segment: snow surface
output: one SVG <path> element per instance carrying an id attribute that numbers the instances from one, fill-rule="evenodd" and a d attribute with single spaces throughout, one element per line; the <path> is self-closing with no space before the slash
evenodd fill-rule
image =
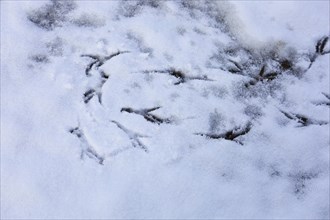
<path id="1" fill-rule="evenodd" d="M 265 219 L 329 219 L 329 101 L 329 53 L 316 53 L 317 42 L 330 34 L 329 1 L 323 1 L 209 1 L 142 1 L 76 1 L 76 3 L 52 1 L 1 1 L 1 219 L 66 219 L 155 218 L 180 219 L 184 218 Z M 250 125 L 252 129 L 232 141 L 224 138 L 213 139 L 206 137 L 225 133 L 235 128 L 244 129 Z M 46 10 L 54 10 L 54 23 L 41 23 L 37 20 Z M 177 84 L 181 79 L 162 71 L 172 69 L 185 73 L 187 81 Z M 263 67 L 266 74 L 276 72 L 276 79 L 256 80 Z M 144 118 L 143 113 L 163 119 L 166 123 L 153 123 Z M 305 127 L 299 120 L 299 114 L 309 119 Z M 88 101 L 84 94 L 91 89 L 96 90 Z M 96 60 L 100 66 L 93 65 L 86 77 L 86 68 Z M 124 52 L 107 60 L 107 56 L 119 51 Z M 133 108 L 137 113 L 130 113 L 121 108 Z M 329 41 L 321 51 L 329 51 Z M 161 107 L 149 112 L 145 109 Z M 99 55 L 95 59 L 87 55 Z M 52 20 L 44 17 L 43 22 Z"/>

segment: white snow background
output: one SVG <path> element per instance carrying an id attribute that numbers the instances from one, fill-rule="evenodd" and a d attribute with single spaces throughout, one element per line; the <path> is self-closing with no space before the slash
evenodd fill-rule
<path id="1" fill-rule="evenodd" d="M 189 219 L 329 219 L 329 108 L 330 104 L 329 71 L 329 1 L 162 1 L 150 0 L 128 1 L 1 1 L 1 219 Z M 241 132 L 239 136 L 232 139 L 229 133 Z M 187 77 L 182 79 L 174 73 L 183 73 Z M 105 58 L 117 52 L 125 52 L 110 58 Z M 130 108 L 137 111 L 131 113 L 123 108 Z"/>

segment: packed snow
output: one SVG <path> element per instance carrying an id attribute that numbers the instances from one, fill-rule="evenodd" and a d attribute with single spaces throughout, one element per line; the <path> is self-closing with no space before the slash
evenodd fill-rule
<path id="1" fill-rule="evenodd" d="M 125 1 L 1 1 L 1 219 L 8 219 L 191 219 L 329 219 L 329 210 L 330 80 L 330 28 L 329 1 L 197 1 L 189 0 L 169 1 L 147 0 Z"/>

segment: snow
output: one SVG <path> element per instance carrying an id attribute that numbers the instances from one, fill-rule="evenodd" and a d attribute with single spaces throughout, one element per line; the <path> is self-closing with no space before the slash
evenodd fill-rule
<path id="1" fill-rule="evenodd" d="M 240 18 L 243 25 L 244 29 L 250 37 L 258 41 L 265 42 L 275 40 L 281 40 L 300 49 L 305 49 L 310 46 L 310 42 L 319 38 L 319 36 L 325 35 L 329 35 L 330 31 L 329 20 L 329 13 L 330 7 L 328 1 L 302 1 L 297 4 L 297 1 L 232 1 L 231 3 L 236 6 L 236 14 L 240 14 Z"/>
<path id="2" fill-rule="evenodd" d="M 1 1 L 1 219 L 106 219 L 113 218 L 128 219 L 153 218 L 182 219 L 186 218 L 261 219 L 329 219 L 329 112 L 329 53 L 315 54 L 315 46 L 322 37 L 329 36 L 329 1 L 232 1 L 228 2 L 172 1 L 144 1 L 75 1 L 76 6 L 49 31 L 28 20 L 28 15 L 45 9 L 44 5 L 51 5 L 51 1 Z M 252 127 L 247 133 L 231 140 L 230 138 L 212 139 L 212 135 L 225 133 L 231 130 L 235 133 L 250 123 Z M 159 124 L 146 120 L 146 113 L 169 122 Z M 95 95 L 88 101 L 84 95 L 89 89 L 95 89 Z M 86 76 L 86 67 L 96 60 L 100 62 L 91 66 L 90 76 Z M 281 72 L 273 80 L 265 78 L 271 72 Z M 106 57 L 119 51 L 129 51 L 107 59 Z M 300 114 L 310 119 L 304 127 Z M 132 108 L 137 113 L 129 113 L 121 108 Z M 171 72 L 186 74 L 184 80 Z M 67 10 L 65 3 L 56 10 Z M 100 102 L 96 92 L 103 93 Z M 93 55 L 99 55 L 104 60 L 98 60 Z M 323 50 L 329 51 L 328 41 Z M 145 109 L 161 107 L 149 112 Z M 259 74 L 263 68 L 266 74 Z"/>

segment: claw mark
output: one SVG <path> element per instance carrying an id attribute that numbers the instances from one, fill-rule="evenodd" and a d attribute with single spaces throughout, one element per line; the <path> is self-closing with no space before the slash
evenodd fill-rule
<path id="1" fill-rule="evenodd" d="M 231 68 L 228 69 L 229 72 L 234 73 L 241 73 L 243 71 L 243 67 L 237 62 L 231 59 L 228 60 L 228 61 L 234 64 L 235 67 Z"/>
<path id="2" fill-rule="evenodd" d="M 118 129 L 119 128 L 124 132 L 125 132 L 131 141 L 132 146 L 135 147 L 139 147 L 146 152 L 149 152 L 148 148 L 140 141 L 140 138 L 147 137 L 149 136 L 142 135 L 133 131 L 130 130 L 125 127 L 118 122 L 113 120 L 111 122 L 117 125 Z"/>
<path id="3" fill-rule="evenodd" d="M 224 133 L 219 134 L 205 133 L 195 133 L 195 135 L 205 136 L 205 137 L 213 139 L 223 139 L 233 141 L 241 145 L 243 145 L 244 144 L 240 141 L 239 141 L 235 139 L 246 134 L 251 131 L 252 125 L 253 124 L 249 123 L 243 127 L 237 127 Z"/>
<path id="4" fill-rule="evenodd" d="M 245 87 L 253 86 L 257 84 L 259 82 L 268 82 L 273 80 L 277 78 L 281 73 L 275 72 L 265 73 L 266 71 L 266 67 L 267 66 L 263 65 L 257 76 L 254 76 L 252 77 L 253 79 L 246 83 L 245 82 Z"/>
<path id="5" fill-rule="evenodd" d="M 102 105 L 102 90 L 103 86 L 108 79 L 109 79 L 109 75 L 108 75 L 103 71 L 101 69 L 100 73 L 101 79 L 99 83 L 97 84 L 95 88 L 89 89 L 84 93 L 84 97 L 83 98 L 86 105 L 95 95 L 97 95 L 99 103 Z"/>
<path id="6" fill-rule="evenodd" d="M 329 123 L 325 121 L 320 121 L 312 119 L 309 118 L 303 115 L 299 114 L 290 113 L 280 110 L 288 119 L 293 120 L 300 124 L 301 127 L 303 127 L 311 125 L 325 125 Z"/>
<path id="7" fill-rule="evenodd" d="M 112 54 L 108 56 L 104 56 L 96 55 L 84 54 L 80 56 L 83 57 L 88 57 L 94 60 L 91 63 L 90 62 L 86 68 L 85 72 L 86 76 L 91 76 L 90 72 L 92 69 L 94 65 L 96 69 L 97 69 L 101 66 L 107 61 L 111 59 L 116 56 L 121 55 L 119 54 L 129 53 L 129 51 L 119 51 L 117 52 Z"/>
<path id="8" fill-rule="evenodd" d="M 323 92 L 322 94 L 330 101 L 330 94 L 327 94 Z"/>
<path id="9" fill-rule="evenodd" d="M 178 81 L 174 83 L 174 85 L 178 85 L 182 83 L 184 83 L 190 80 L 196 80 L 211 81 L 215 81 L 213 80 L 208 78 L 206 75 L 202 76 L 187 76 L 186 74 L 179 70 L 177 70 L 173 68 L 168 68 L 170 69 L 160 70 L 151 70 L 141 71 L 144 73 L 156 73 L 167 74 L 174 77 L 178 79 Z"/>
<path id="10" fill-rule="evenodd" d="M 325 101 L 314 102 L 315 105 L 325 105 L 330 107 L 330 95 L 325 93 L 322 93 L 325 97 L 326 98 L 328 99 Z"/>
<path id="11" fill-rule="evenodd" d="M 329 37 L 327 36 L 322 38 L 317 42 L 316 47 L 316 53 L 319 54 L 323 55 L 325 53 L 324 49 L 329 39 Z"/>
<path id="12" fill-rule="evenodd" d="M 91 71 L 93 66 L 99 61 L 96 60 L 94 61 L 89 64 L 88 65 L 86 68 L 85 72 L 86 76 L 91 76 L 90 71 Z"/>
<path id="13" fill-rule="evenodd" d="M 96 92 L 94 89 L 91 89 L 87 90 L 84 94 L 84 101 L 86 104 L 92 99 Z"/>
<path id="14" fill-rule="evenodd" d="M 306 71 L 311 68 L 316 59 L 319 55 L 323 55 L 328 54 L 330 53 L 330 50 L 326 51 L 324 51 L 326 45 L 329 39 L 329 38 L 330 37 L 326 36 L 318 40 L 318 41 L 315 47 L 315 52 L 310 58 L 310 64 Z"/>
<path id="15" fill-rule="evenodd" d="M 262 77 L 264 76 L 265 68 L 267 66 L 263 65 L 259 73 L 259 77 L 263 78 Z"/>
<path id="16" fill-rule="evenodd" d="M 101 70 L 100 73 L 101 78 L 100 82 L 97 86 L 97 92 L 98 90 L 97 94 L 99 103 L 102 105 L 102 90 L 103 86 L 109 78 L 109 75 L 105 73 L 105 72 Z"/>
<path id="17" fill-rule="evenodd" d="M 70 133 L 78 137 L 81 142 L 82 152 L 82 158 L 85 153 L 89 158 L 91 158 L 95 160 L 100 164 L 103 165 L 104 159 L 104 157 L 100 156 L 96 151 L 89 143 L 83 131 L 83 130 L 78 127 L 76 127 L 69 130 Z"/>
<path id="18" fill-rule="evenodd" d="M 165 119 L 157 116 L 151 113 L 150 112 L 154 111 L 162 107 L 157 107 L 146 109 L 140 109 L 138 110 L 134 109 L 127 107 L 129 108 L 122 108 L 121 111 L 122 112 L 124 111 L 130 113 L 134 113 L 143 116 L 146 120 L 150 122 L 159 124 L 166 123 L 171 123 L 172 121 L 170 119 L 166 118 Z"/>

